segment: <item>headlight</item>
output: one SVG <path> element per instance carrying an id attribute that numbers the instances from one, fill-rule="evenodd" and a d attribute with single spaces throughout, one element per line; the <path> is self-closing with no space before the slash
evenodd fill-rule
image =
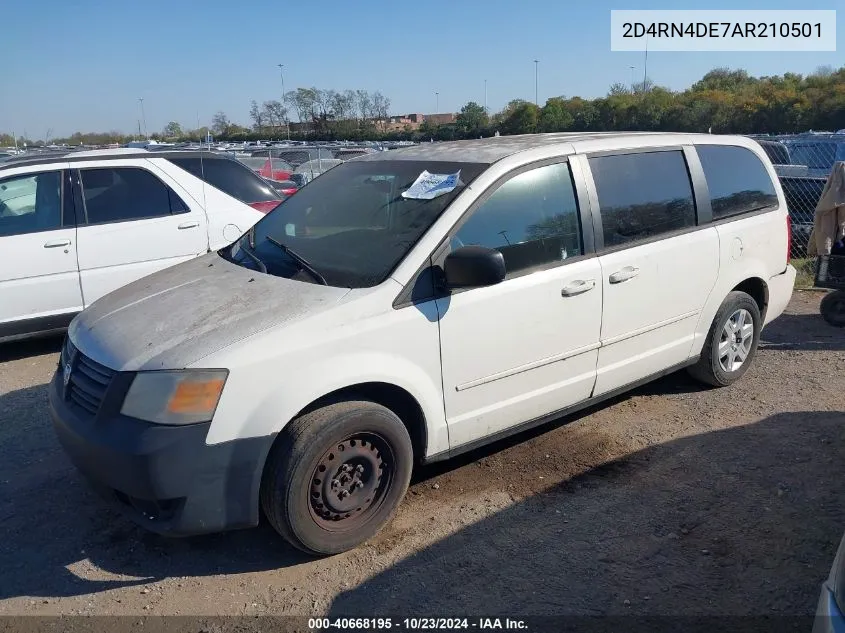
<path id="1" fill-rule="evenodd" d="M 127 416 L 165 425 L 183 425 L 210 421 L 213 417 L 228 374 L 226 369 L 206 370 L 158 371 L 140 372 L 135 375 L 120 412 Z"/>
<path id="2" fill-rule="evenodd" d="M 76 352 L 76 350 L 70 339 L 68 335 L 66 335 L 62 346 L 59 363 L 61 367 L 67 362 L 71 360 Z"/>

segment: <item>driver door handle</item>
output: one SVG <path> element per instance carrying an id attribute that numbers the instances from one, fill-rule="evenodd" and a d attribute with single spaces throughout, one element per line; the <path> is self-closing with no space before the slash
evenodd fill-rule
<path id="1" fill-rule="evenodd" d="M 58 240 L 49 241 L 44 244 L 44 248 L 57 248 L 69 246 L 72 242 L 68 239 L 62 239 Z"/>
<path id="2" fill-rule="evenodd" d="M 569 297 L 578 295 L 590 291 L 595 287 L 596 283 L 595 279 L 590 279 L 588 280 L 576 280 L 563 287 L 560 294 L 564 297 Z"/>
<path id="3" fill-rule="evenodd" d="M 640 269 L 635 266 L 627 266 L 609 276 L 609 283 L 614 284 L 623 282 L 631 279 L 639 275 Z"/>

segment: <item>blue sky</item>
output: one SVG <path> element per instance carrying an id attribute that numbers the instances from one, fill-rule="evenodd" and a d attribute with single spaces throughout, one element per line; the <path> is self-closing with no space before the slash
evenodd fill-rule
<path id="1" fill-rule="evenodd" d="M 0 100 L 0 132 L 25 132 L 32 138 L 66 135 L 74 131 L 134 130 L 140 117 L 138 97 L 143 97 L 148 131 L 158 131 L 171 119 L 190 127 L 206 123 L 220 109 L 236 122 L 248 124 L 249 100 L 277 99 L 281 91 L 278 64 L 285 64 L 285 89 L 315 85 L 321 88 L 380 90 L 392 100 L 391 113 L 433 112 L 438 91 L 440 111 L 456 111 L 469 100 L 484 101 L 484 79 L 488 80 L 488 107 L 493 113 L 513 98 L 534 99 L 534 59 L 539 59 L 539 100 L 558 95 L 603 96 L 612 82 L 630 82 L 632 64 L 642 74 L 643 54 L 610 51 L 610 9 L 795 9 L 799 3 L 775 0 L 765 2 L 576 0 L 429 0 L 419 3 L 364 0 L 311 3 L 259 0 L 249 2 L 176 0 L 7 0 L 3 5 L 4 88 Z M 753 74 L 810 73 L 819 65 L 843 66 L 845 10 L 837 14 L 838 52 L 830 53 L 649 53 L 648 74 L 658 84 L 682 90 L 715 66 L 743 67 Z M 835 9 L 837 1 L 806 2 L 800 8 Z"/>

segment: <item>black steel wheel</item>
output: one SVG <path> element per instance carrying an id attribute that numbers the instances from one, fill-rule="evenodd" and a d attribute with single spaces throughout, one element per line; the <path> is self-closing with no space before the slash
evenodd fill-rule
<path id="1" fill-rule="evenodd" d="M 359 433 L 345 439 L 326 451 L 320 459 L 312 478 L 310 508 L 315 521 L 329 531 L 353 530 L 377 510 L 384 497 L 384 492 L 391 486 L 395 463 L 395 457 L 389 442 L 376 433 Z"/>
<path id="2" fill-rule="evenodd" d="M 309 412 L 291 422 L 278 437 L 265 465 L 261 489 L 262 508 L 270 524 L 294 546 L 312 554 L 325 555 L 347 551 L 371 538 L 392 518 L 408 487 L 413 463 L 413 450 L 408 430 L 400 419 L 389 409 L 369 401 L 357 400 L 333 403 Z"/>

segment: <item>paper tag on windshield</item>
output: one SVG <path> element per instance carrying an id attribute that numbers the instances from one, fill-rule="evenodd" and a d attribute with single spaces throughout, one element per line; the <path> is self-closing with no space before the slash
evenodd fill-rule
<path id="1" fill-rule="evenodd" d="M 453 174 L 432 174 L 425 169 L 419 176 L 409 189 L 401 194 L 403 198 L 429 200 L 452 191 L 458 186 L 460 178 L 460 170 Z"/>

